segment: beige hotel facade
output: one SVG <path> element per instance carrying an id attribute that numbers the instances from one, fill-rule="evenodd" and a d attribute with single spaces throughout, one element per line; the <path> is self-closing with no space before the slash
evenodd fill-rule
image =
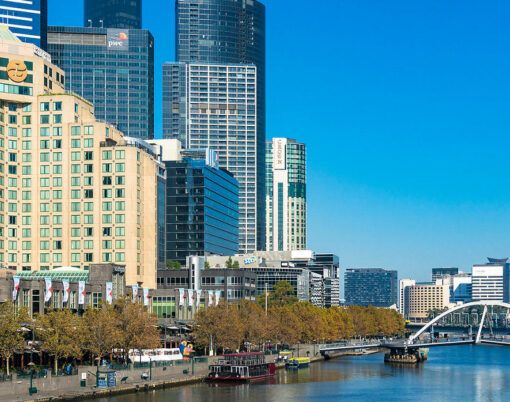
<path id="1" fill-rule="evenodd" d="M 157 247 L 157 189 L 158 175 L 164 174 L 149 146 L 141 141 L 124 137 L 115 127 L 95 119 L 93 105 L 81 98 L 65 91 L 65 77 L 63 71 L 51 63 L 49 55 L 33 45 L 20 42 L 8 29 L 0 29 L 0 264 L 25 271 L 45 270 L 69 266 L 88 269 L 91 264 L 111 263 L 126 266 L 126 283 L 156 288 Z"/>

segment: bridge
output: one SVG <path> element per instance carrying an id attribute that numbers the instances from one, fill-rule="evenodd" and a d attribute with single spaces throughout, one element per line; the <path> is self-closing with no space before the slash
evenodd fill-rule
<path id="1" fill-rule="evenodd" d="M 377 341 L 346 342 L 320 345 L 319 350 L 322 355 L 327 358 L 336 353 L 360 350 L 380 349 L 382 348 L 390 350 L 390 354 L 401 354 L 416 353 L 419 349 L 435 347 L 439 347 L 454 346 L 471 344 L 482 344 L 504 346 L 510 346 L 510 340 L 502 336 L 494 336 L 492 322 L 488 315 L 489 308 L 499 307 L 505 309 L 508 316 L 510 309 L 510 304 L 498 301 L 476 301 L 457 306 L 439 315 L 426 324 L 420 329 L 406 340 L 399 340 L 395 342 L 383 340 Z M 434 325 L 442 320 L 449 315 L 462 310 L 471 308 L 483 308 L 480 321 L 477 325 L 477 330 L 475 334 L 467 334 L 452 338 L 435 340 L 432 335 L 430 340 L 419 338 L 429 330 L 433 331 Z M 482 334 L 485 325 L 489 331 L 488 337 Z"/>

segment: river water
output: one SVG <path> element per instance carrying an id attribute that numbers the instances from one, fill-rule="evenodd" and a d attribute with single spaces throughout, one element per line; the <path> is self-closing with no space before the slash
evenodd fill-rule
<path id="1" fill-rule="evenodd" d="M 428 362 L 415 366 L 397 366 L 384 364 L 382 354 L 342 358 L 313 364 L 309 368 L 291 371 L 281 370 L 273 380 L 251 384 L 217 386 L 202 384 L 152 392 L 120 396 L 100 401 L 105 402 L 129 402 L 200 401 L 216 402 L 243 401 L 337 401 L 341 400 L 358 401 L 472 401 L 510 401 L 510 347 L 484 346 L 467 345 L 431 348 Z"/>

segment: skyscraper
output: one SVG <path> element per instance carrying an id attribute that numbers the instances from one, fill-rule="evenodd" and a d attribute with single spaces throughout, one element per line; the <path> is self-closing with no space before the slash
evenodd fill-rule
<path id="1" fill-rule="evenodd" d="M 305 144 L 299 143 L 292 139 L 282 138 L 275 138 L 267 142 L 266 149 L 266 251 L 279 251 L 302 250 L 306 249 L 306 148 Z"/>
<path id="2" fill-rule="evenodd" d="M 257 173 L 257 135 L 256 82 L 257 70 L 255 66 L 245 65 L 228 65 L 168 63 L 163 65 L 164 110 L 172 113 L 172 124 L 180 129 L 176 132 L 176 138 L 181 140 L 186 148 L 208 148 L 217 152 L 219 159 L 219 166 L 231 172 L 239 183 L 239 249 L 243 254 L 257 250 L 256 236 L 258 219 L 256 199 L 258 178 Z"/>
<path id="3" fill-rule="evenodd" d="M 5 25 L 9 27 L 10 31 L 16 35 L 21 41 L 31 43 L 45 50 L 47 49 L 47 0 L 27 0 L 23 1 L 17 0 L 0 0 L 0 25 Z"/>
<path id="4" fill-rule="evenodd" d="M 84 0 L 84 27 L 92 27 L 130 29 L 142 29 L 142 0 Z"/>
<path id="5" fill-rule="evenodd" d="M 256 146 L 256 213 L 257 230 L 256 237 L 256 248 L 261 250 L 265 248 L 265 69 L 265 6 L 257 0 L 176 0 L 176 61 L 188 63 L 243 64 L 255 65 L 257 69 L 257 123 Z M 164 124 L 164 138 L 178 138 L 179 133 L 173 131 Z M 228 149 L 229 153 L 236 152 L 236 149 Z M 212 146 L 217 152 L 221 150 Z"/>
<path id="6" fill-rule="evenodd" d="M 360 269 L 347 269 L 344 276 L 344 285 L 346 305 L 356 305 L 367 306 L 371 305 L 377 307 L 389 307 L 397 303 L 397 271 L 389 271 L 382 269 L 367 269 L 362 268 Z"/>
<path id="7" fill-rule="evenodd" d="M 154 38 L 148 30 L 130 29 L 63 27 L 49 27 L 48 48 L 54 62 L 66 72 L 66 89 L 79 95 L 94 104 L 96 118 L 112 124 L 128 136 L 143 139 L 152 139 L 154 135 Z"/>

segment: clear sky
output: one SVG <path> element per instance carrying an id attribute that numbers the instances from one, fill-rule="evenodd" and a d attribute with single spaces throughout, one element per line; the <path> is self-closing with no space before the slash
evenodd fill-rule
<path id="1" fill-rule="evenodd" d="M 267 18 L 267 138 L 278 136 L 294 138 L 308 145 L 309 249 L 339 254 L 342 267 L 380 267 L 399 270 L 399 278 L 414 277 L 419 280 L 429 279 L 431 267 L 457 266 L 466 271 L 489 256 L 510 257 L 510 161 L 508 156 L 510 123 L 510 5 L 509 1 L 439 0 L 418 1 L 400 0 L 266 0 Z M 156 107 L 156 133 L 161 134 L 161 63 L 174 60 L 174 0 L 144 0 L 143 26 L 155 35 Z M 82 0 L 49 0 L 49 22 L 53 25 L 82 26 Z"/>

